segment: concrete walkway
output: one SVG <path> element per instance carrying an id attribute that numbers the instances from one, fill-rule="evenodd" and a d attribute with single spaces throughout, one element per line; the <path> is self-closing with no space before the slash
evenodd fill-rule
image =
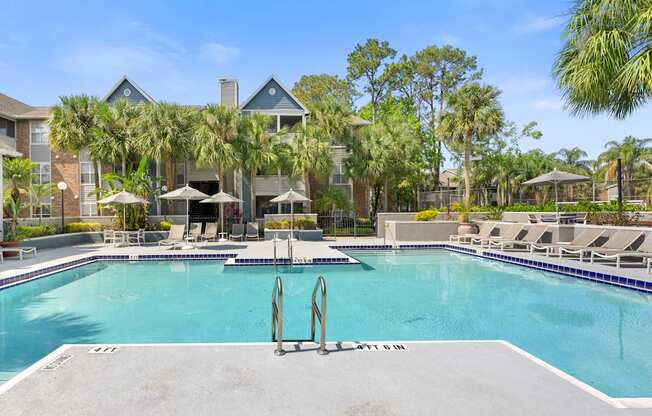
<path id="1" fill-rule="evenodd" d="M 388 343 L 390 350 L 359 351 L 354 344 L 345 343 L 326 356 L 318 356 L 311 346 L 286 346 L 288 353 L 282 357 L 275 357 L 272 344 L 209 345 L 120 346 L 112 353 L 91 353 L 91 346 L 64 347 L 27 370 L 24 379 L 0 394 L 0 412 L 3 416 L 32 414 L 37 415 L 266 415 L 270 414 L 353 415 L 539 415 L 613 415 L 652 414 L 652 409 L 618 409 L 616 401 L 609 403 L 567 380 L 505 342 L 427 342 L 402 344 L 405 350 L 395 348 L 398 343 Z"/>

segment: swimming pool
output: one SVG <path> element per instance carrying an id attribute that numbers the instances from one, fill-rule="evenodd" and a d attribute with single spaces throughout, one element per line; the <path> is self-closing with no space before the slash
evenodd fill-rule
<path id="1" fill-rule="evenodd" d="M 399 252 L 352 252 L 362 265 L 300 267 L 279 269 L 284 281 L 284 338 L 303 339 L 309 337 L 310 297 L 317 275 L 326 276 L 329 294 L 327 339 L 333 341 L 476 339 L 505 339 L 613 397 L 652 397 L 652 361 L 648 358 L 652 339 L 652 296 L 628 290 L 442 250 Z M 118 262 L 96 262 L 0 291 L 0 380 L 5 380 L 64 343 L 254 342 L 270 340 L 270 304 L 274 273 L 272 267 L 224 267 L 221 261 L 145 261 L 136 263 Z"/>

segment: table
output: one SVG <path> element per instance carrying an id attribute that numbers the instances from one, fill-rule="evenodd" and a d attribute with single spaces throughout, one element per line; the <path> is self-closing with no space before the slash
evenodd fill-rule
<path id="1" fill-rule="evenodd" d="M 218 240 L 219 242 L 223 242 L 227 241 L 228 233 L 229 232 L 219 232 L 218 234 L 219 238 Z"/>

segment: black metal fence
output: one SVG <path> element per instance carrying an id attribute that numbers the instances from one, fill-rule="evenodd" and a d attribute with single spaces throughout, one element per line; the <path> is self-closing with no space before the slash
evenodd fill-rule
<path id="1" fill-rule="evenodd" d="M 317 216 L 318 227 L 323 230 L 324 235 L 333 237 L 342 236 L 352 236 L 356 237 L 363 236 L 372 236 L 376 234 L 374 225 L 370 218 L 344 215 L 337 215 L 335 216 Z"/>

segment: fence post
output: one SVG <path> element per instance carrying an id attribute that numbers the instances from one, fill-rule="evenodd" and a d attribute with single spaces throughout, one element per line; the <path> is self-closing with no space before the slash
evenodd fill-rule
<path id="1" fill-rule="evenodd" d="M 354 211 L 353 216 L 354 234 L 354 238 L 358 239 L 357 238 L 357 221 L 356 214 Z"/>
<path id="2" fill-rule="evenodd" d="M 337 237 L 337 232 L 336 217 L 337 216 L 333 215 L 334 234 L 334 238 L 336 241 Z"/>

